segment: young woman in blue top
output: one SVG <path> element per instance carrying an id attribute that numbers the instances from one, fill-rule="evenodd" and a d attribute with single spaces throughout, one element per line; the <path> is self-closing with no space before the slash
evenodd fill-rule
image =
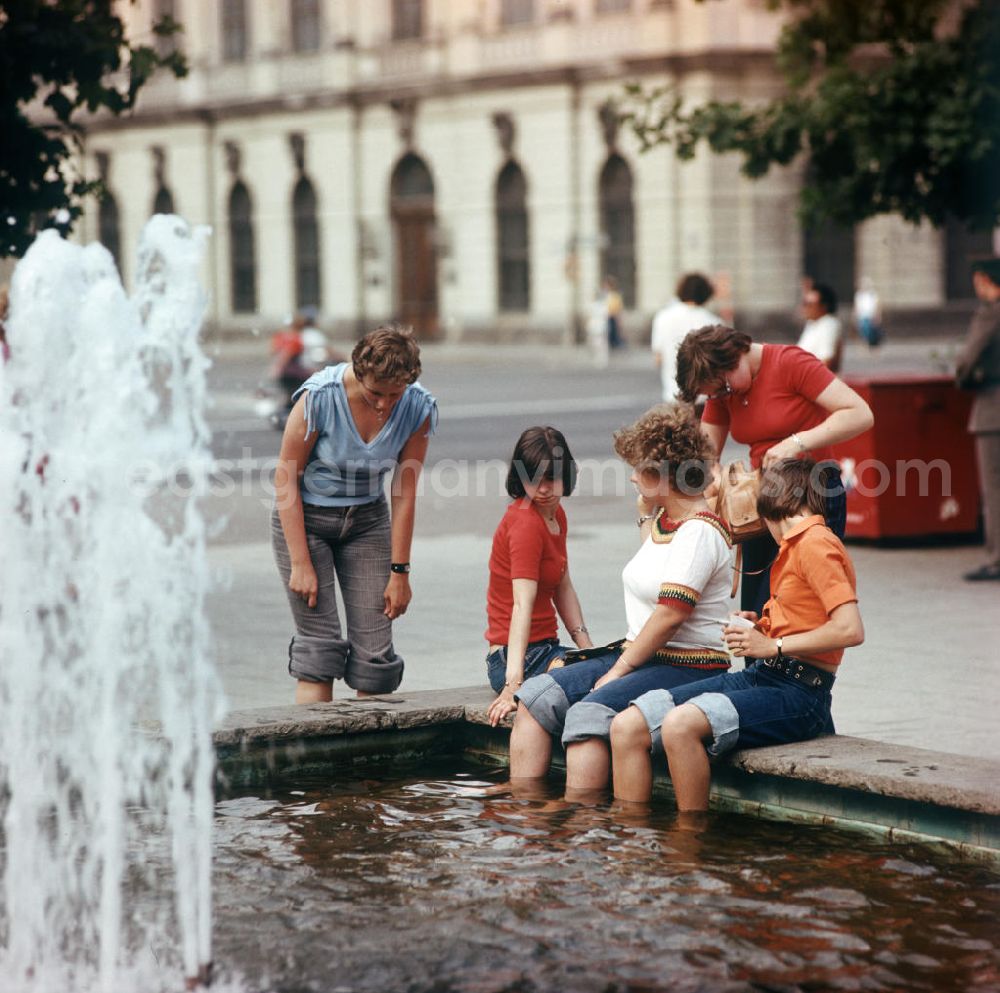
<path id="1" fill-rule="evenodd" d="M 285 428 L 275 479 L 276 504 L 272 519 L 272 546 L 293 615 L 296 632 L 289 647 L 289 673 L 297 679 L 296 703 L 331 701 L 334 680 L 341 678 L 361 696 L 395 691 L 402 679 L 403 663 L 392 645 L 391 621 L 405 612 L 412 598 L 408 577 L 417 484 L 437 417 L 436 400 L 416 381 L 420 371 L 419 349 L 409 329 L 389 325 L 368 333 L 354 348 L 350 362 L 329 367 L 311 377 L 295 394 L 295 403 Z M 338 582 L 344 604 L 346 637 L 342 631 L 335 598 Z M 383 483 L 391 469 L 391 523 Z"/>

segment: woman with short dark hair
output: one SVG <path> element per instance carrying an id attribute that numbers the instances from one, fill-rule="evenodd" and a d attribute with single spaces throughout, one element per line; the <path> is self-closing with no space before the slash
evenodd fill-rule
<path id="1" fill-rule="evenodd" d="M 592 646 L 569 571 L 566 548 L 567 520 L 560 501 L 574 491 L 578 469 L 563 435 L 556 428 L 540 426 L 524 430 L 514 447 L 505 486 L 512 500 L 495 532 L 489 564 L 486 638 L 489 644 L 486 660 L 488 680 L 498 696 L 487 712 L 493 726 L 517 707 L 514 695 L 525 679 L 544 671 L 568 650 L 558 642 L 557 612 L 577 647 Z"/>
<path id="2" fill-rule="evenodd" d="M 332 699 L 334 680 L 341 678 L 361 696 L 395 691 L 403 676 L 403 659 L 393 650 L 391 621 L 405 613 L 411 598 L 409 573 L 417 484 L 437 415 L 436 399 L 417 382 L 421 369 L 418 346 L 409 328 L 388 324 L 365 335 L 354 348 L 350 362 L 330 366 L 309 378 L 298 390 L 285 429 L 275 477 L 276 504 L 272 519 L 272 547 L 293 615 L 295 634 L 289 647 L 289 673 L 297 680 L 296 703 L 324 702 Z M 336 585 L 340 585 L 347 632 L 342 631 L 337 605 Z M 383 483 L 391 469 L 391 520 Z"/>

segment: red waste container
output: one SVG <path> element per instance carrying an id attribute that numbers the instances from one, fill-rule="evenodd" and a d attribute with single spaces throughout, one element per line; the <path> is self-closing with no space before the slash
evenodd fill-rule
<path id="1" fill-rule="evenodd" d="M 876 422 L 871 432 L 833 447 L 839 461 L 847 488 L 847 537 L 875 539 L 902 538 L 971 533 L 977 531 L 980 499 L 974 445 L 966 428 L 972 396 L 957 389 L 948 376 L 889 376 L 848 378 L 847 382 L 871 405 Z"/>

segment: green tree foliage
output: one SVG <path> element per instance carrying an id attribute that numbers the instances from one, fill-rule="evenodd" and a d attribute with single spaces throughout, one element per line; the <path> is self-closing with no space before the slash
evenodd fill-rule
<path id="1" fill-rule="evenodd" d="M 778 47 L 777 65 L 786 83 L 782 97 L 760 105 L 715 101 L 689 108 L 674 86 L 649 91 L 632 84 L 620 109 L 646 149 L 667 142 L 681 159 L 691 159 L 703 141 L 716 153 L 739 153 L 743 174 L 755 178 L 804 156 L 809 168 L 800 206 L 808 223 L 828 219 L 848 226 L 878 214 L 894 213 L 915 224 L 925 219 L 939 226 L 950 213 L 977 230 L 995 227 L 1000 219 L 1000 0 L 783 0 L 770 0 L 770 6 L 788 14 Z"/>
<path id="2" fill-rule="evenodd" d="M 118 116 L 131 110 L 143 85 L 162 66 L 179 76 L 186 74 L 186 61 L 178 51 L 157 51 L 163 46 L 130 45 L 112 0 L 0 0 L 0 243 L 0 256 L 21 255 L 39 228 L 54 227 L 66 234 L 82 211 L 83 197 L 100 191 L 100 183 L 85 181 L 76 168 L 82 132 L 77 117 L 104 110 Z M 159 39 L 166 39 L 180 27 L 168 17 L 153 27 Z"/>

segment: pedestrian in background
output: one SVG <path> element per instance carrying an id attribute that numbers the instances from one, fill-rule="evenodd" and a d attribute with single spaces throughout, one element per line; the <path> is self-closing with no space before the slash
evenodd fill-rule
<path id="1" fill-rule="evenodd" d="M 870 349 L 874 349 L 882 342 L 884 335 L 880 302 L 871 277 L 862 277 L 854 298 L 854 320 L 859 335 L 868 345 Z"/>
<path id="2" fill-rule="evenodd" d="M 607 336 L 609 348 L 614 349 L 624 347 L 625 342 L 621 332 L 620 318 L 624 308 L 623 300 L 619 290 L 618 280 L 613 276 L 609 275 L 603 280 L 602 287 L 606 319 Z"/>
<path id="3" fill-rule="evenodd" d="M 814 355 L 835 374 L 839 372 L 842 360 L 843 346 L 843 334 L 841 324 L 836 315 L 838 303 L 835 292 L 827 284 L 815 283 L 803 292 L 802 311 L 806 321 L 798 343 L 799 347 Z"/>
<path id="4" fill-rule="evenodd" d="M 674 299 L 666 306 L 657 312 L 652 321 L 651 346 L 655 365 L 660 371 L 662 387 L 662 399 L 667 403 L 677 399 L 679 395 L 676 379 L 676 361 L 677 351 L 686 334 L 701 327 L 718 323 L 718 317 L 704 306 L 713 296 L 714 289 L 712 284 L 702 273 L 693 272 L 682 275 L 677 285 Z"/>
<path id="5" fill-rule="evenodd" d="M 986 563 L 963 577 L 968 581 L 1000 580 L 1000 257 L 975 260 L 972 265 L 974 290 L 980 304 L 975 313 L 957 365 L 956 380 L 959 387 L 971 390 L 975 393 L 968 429 L 975 437 L 985 532 Z"/>

